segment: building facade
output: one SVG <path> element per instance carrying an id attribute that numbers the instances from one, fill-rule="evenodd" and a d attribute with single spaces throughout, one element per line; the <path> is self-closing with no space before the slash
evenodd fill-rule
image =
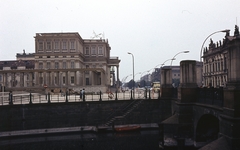
<path id="1" fill-rule="evenodd" d="M 46 91 L 56 92 L 70 90 L 79 91 L 84 88 L 87 91 L 96 92 L 109 90 L 110 86 L 111 77 L 115 76 L 115 72 L 112 72 L 110 68 L 115 67 L 117 68 L 116 76 L 116 83 L 119 83 L 119 66 L 120 60 L 116 57 L 110 57 L 110 52 L 111 48 L 107 40 L 103 39 L 82 39 L 80 35 L 76 32 L 69 33 L 36 33 L 35 40 L 35 53 L 29 54 L 24 53 L 22 54 L 17 54 L 17 60 L 15 63 L 17 67 L 13 68 L 9 61 L 5 61 L 1 62 L 0 75 L 0 83 L 7 89 L 18 90 L 15 88 L 36 90 L 43 89 Z M 27 63 L 31 63 L 31 68 L 27 67 Z M 15 86 L 10 82 L 16 82 Z M 24 62 L 22 64 L 16 62 Z"/>
<path id="2" fill-rule="evenodd" d="M 227 82 L 228 82 L 228 76 L 230 73 L 230 68 L 232 67 L 230 61 L 234 61 L 229 54 L 230 49 L 239 49 L 240 45 L 240 42 L 239 29 L 237 25 L 235 27 L 234 35 L 232 36 L 229 35 L 229 32 L 227 32 L 225 38 L 221 41 L 219 41 L 215 43 L 214 44 L 211 38 L 210 42 L 209 47 L 204 48 L 203 57 L 203 82 L 204 86 L 211 87 L 225 87 Z"/>

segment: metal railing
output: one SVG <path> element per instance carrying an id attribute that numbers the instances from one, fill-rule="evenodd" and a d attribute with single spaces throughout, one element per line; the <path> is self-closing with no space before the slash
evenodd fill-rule
<path id="1" fill-rule="evenodd" d="M 86 92 L 84 97 L 80 98 L 79 94 L 59 93 L 50 93 L 46 94 L 32 93 L 28 93 L 16 94 L 10 93 L 6 94 L 1 97 L 0 98 L 0 105 L 26 104 L 47 103 L 51 103 L 70 102 L 74 102 L 95 101 L 105 101 L 122 100 L 143 99 L 158 99 L 159 97 L 159 93 L 153 93 L 149 91 L 143 90 L 136 90 L 135 92 L 131 91 L 121 92 L 102 93 L 101 91 L 97 92 Z M 132 95 L 135 94 L 134 96 Z"/>
<path id="2" fill-rule="evenodd" d="M 200 103 L 211 105 L 218 106 L 222 107 L 223 105 L 224 96 L 223 93 L 223 88 L 199 88 L 197 89 L 198 91 L 197 102 Z"/>

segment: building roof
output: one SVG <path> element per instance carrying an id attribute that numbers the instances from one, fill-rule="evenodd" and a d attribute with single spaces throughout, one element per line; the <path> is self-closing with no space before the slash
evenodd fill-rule
<path id="1" fill-rule="evenodd" d="M 12 60 L 10 61 L 0 61 L 0 69 L 3 69 L 3 67 L 11 67 L 11 69 L 18 69 L 16 68 L 25 66 L 27 70 L 28 69 L 34 69 L 35 64 L 34 66 L 35 61 L 33 60 L 16 60 L 12 61 Z"/>

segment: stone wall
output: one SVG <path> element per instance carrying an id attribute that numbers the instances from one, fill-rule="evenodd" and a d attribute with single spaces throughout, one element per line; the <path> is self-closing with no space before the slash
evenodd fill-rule
<path id="1" fill-rule="evenodd" d="M 6 105 L 0 107 L 0 131 L 22 130 L 31 129 L 56 128 L 64 127 L 85 126 L 92 126 L 104 124 L 113 112 L 130 104 L 133 101 L 127 100 L 122 100 L 120 101 L 114 101 L 92 102 L 50 103 L 52 104 L 12 105 L 13 106 Z M 171 115 L 171 100 L 144 100 L 131 112 L 127 116 L 121 120 L 115 122 L 115 124 L 125 124 L 156 123 L 160 122 Z"/>

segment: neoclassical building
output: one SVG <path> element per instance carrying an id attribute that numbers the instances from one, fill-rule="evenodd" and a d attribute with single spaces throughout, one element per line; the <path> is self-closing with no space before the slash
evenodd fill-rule
<path id="1" fill-rule="evenodd" d="M 0 82 L 1 86 L 11 90 L 24 89 L 38 90 L 47 89 L 47 91 L 57 92 L 63 90 L 71 89 L 77 91 L 84 88 L 87 91 L 106 91 L 112 86 L 118 87 L 119 83 L 119 66 L 120 60 L 116 57 L 110 57 L 110 52 L 111 48 L 107 40 L 103 39 L 82 39 L 78 32 L 73 32 L 69 33 L 36 33 L 35 40 L 35 53 L 25 53 L 25 51 L 21 54 L 17 54 L 17 61 L 0 61 Z M 116 74 L 113 70 L 116 70 Z"/>
<path id="2" fill-rule="evenodd" d="M 231 67 L 233 67 L 231 62 L 236 60 L 233 59 L 234 57 L 230 55 L 230 51 L 234 49 L 239 49 L 240 47 L 240 42 L 239 29 L 237 25 L 235 27 L 234 35 L 232 36 L 229 35 L 229 32 L 227 32 L 225 38 L 221 41 L 219 41 L 215 43 L 214 44 L 211 38 L 209 46 L 204 49 L 203 58 L 203 74 L 204 86 L 217 87 L 225 87 L 227 82 L 228 82 L 228 77 L 231 73 Z M 240 56 L 236 56 L 236 57 L 240 57 Z"/>

